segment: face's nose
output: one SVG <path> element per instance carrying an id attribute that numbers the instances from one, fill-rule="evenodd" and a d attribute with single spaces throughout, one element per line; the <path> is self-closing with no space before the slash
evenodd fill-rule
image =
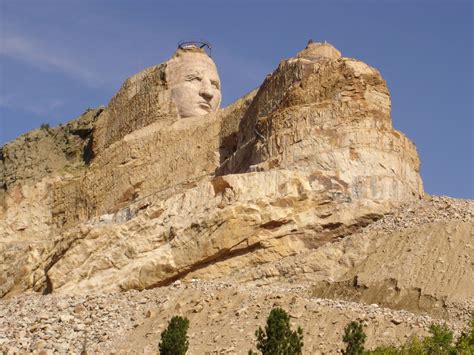
<path id="1" fill-rule="evenodd" d="M 210 81 L 206 80 L 203 80 L 202 83 L 199 94 L 202 97 L 207 101 L 211 101 L 214 96 L 214 91 L 213 93 L 212 87 Z"/>

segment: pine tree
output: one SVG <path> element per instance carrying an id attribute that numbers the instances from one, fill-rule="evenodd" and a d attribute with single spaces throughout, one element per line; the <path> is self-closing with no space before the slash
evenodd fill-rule
<path id="1" fill-rule="evenodd" d="M 187 335 L 187 331 L 189 326 L 189 320 L 180 316 L 173 316 L 170 321 L 167 328 L 161 333 L 161 341 L 159 344 L 159 349 L 160 355 L 185 355 L 188 349 L 189 343 Z"/>
<path id="2" fill-rule="evenodd" d="M 299 326 L 296 331 L 292 331 L 291 328 L 288 314 L 282 308 L 275 308 L 270 311 L 264 331 L 261 327 L 256 331 L 257 343 L 257 349 L 264 355 L 301 355 L 303 346 L 303 331 Z M 255 354 L 251 350 L 248 354 Z"/>
<path id="3" fill-rule="evenodd" d="M 364 348 L 364 344 L 366 337 L 361 324 L 358 322 L 352 321 L 345 327 L 344 331 L 343 340 L 347 345 L 345 350 L 343 350 L 343 354 L 350 355 L 359 355 L 363 354 Z"/>

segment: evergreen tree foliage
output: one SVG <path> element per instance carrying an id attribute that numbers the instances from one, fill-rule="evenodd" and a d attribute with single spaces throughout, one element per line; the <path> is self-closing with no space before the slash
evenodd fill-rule
<path id="1" fill-rule="evenodd" d="M 187 335 L 187 331 L 189 326 L 189 320 L 180 316 L 175 316 L 170 319 L 168 326 L 161 334 L 161 340 L 159 344 L 159 349 L 160 355 L 185 355 L 188 349 L 189 343 Z"/>
<path id="2" fill-rule="evenodd" d="M 343 354 L 350 355 L 359 355 L 363 354 L 364 350 L 364 344 L 366 337 L 362 327 L 361 323 L 354 321 L 352 321 L 345 327 L 343 336 L 343 340 L 346 344 L 346 348 L 343 352 Z"/>
<path id="3" fill-rule="evenodd" d="M 257 349 L 264 355 L 301 355 L 303 346 L 303 331 L 299 326 L 295 332 L 291 330 L 290 322 L 288 314 L 282 308 L 275 308 L 270 311 L 264 331 L 261 327 L 255 333 L 257 340 Z M 250 350 L 248 354 L 257 354 Z"/>

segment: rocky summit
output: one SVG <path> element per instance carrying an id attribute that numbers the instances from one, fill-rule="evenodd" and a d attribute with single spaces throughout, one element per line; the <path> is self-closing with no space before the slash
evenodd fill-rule
<path id="1" fill-rule="evenodd" d="M 287 309 L 294 324 L 304 327 L 304 353 L 335 353 L 342 348 L 342 330 L 350 320 L 360 320 L 367 329 L 367 347 L 402 343 L 412 335 L 425 335 L 431 322 L 446 322 L 458 335 L 474 309 L 473 255 L 473 201 L 426 195 L 423 190 L 419 159 L 414 143 L 392 126 L 390 93 L 379 71 L 356 59 L 345 57 L 329 43 L 309 43 L 305 49 L 280 63 L 258 88 L 227 107 L 221 108 L 220 80 L 216 66 L 204 50 L 192 45 L 180 47 L 169 61 L 146 69 L 128 79 L 105 108 L 91 109 L 63 126 L 34 130 L 0 147 L 0 348 L 7 352 L 156 352 L 160 333 L 174 314 L 190 318 L 190 354 L 215 353 L 244 354 L 255 345 L 254 332 L 275 305 Z"/>

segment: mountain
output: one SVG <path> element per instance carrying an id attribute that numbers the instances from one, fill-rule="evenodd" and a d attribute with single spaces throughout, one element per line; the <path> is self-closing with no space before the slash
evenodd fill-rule
<path id="1" fill-rule="evenodd" d="M 3 146 L 0 151 L 0 295 L 9 307 L 0 314 L 7 336 L 0 344 L 22 350 L 61 347 L 58 351 L 77 350 L 86 342 L 95 351 L 151 351 L 166 320 L 177 312 L 191 319 L 191 352 L 225 351 L 244 354 L 251 346 L 250 336 L 274 304 L 293 310 L 294 321 L 307 329 L 305 350 L 328 352 L 340 347 L 341 330 L 350 319 L 361 318 L 370 331 L 369 345 L 378 345 L 390 340 L 400 343 L 410 334 L 425 334 L 430 319 L 442 319 L 459 331 L 473 310 L 473 201 L 430 196 L 424 194 L 415 144 L 392 126 L 390 94 L 380 72 L 359 60 L 344 57 L 329 43 L 311 43 L 294 57 L 283 61 L 267 76 L 260 87 L 224 109 L 200 116 L 181 118 L 176 102 L 176 87 L 170 84 L 180 55 L 198 66 L 204 52 L 180 48 L 170 61 L 144 70 L 128 79 L 106 108 L 89 110 L 64 126 L 34 130 Z M 42 330 L 27 331 L 20 342 L 17 332 L 51 317 L 65 324 L 46 340 Z M 22 303 L 31 309 L 43 309 L 43 318 L 15 316 Z M 230 337 L 225 325 L 242 326 L 242 338 Z M 116 327 L 98 326 L 109 317 L 116 319 Z M 107 318 L 93 306 L 98 301 L 107 311 Z M 121 309 L 132 317 L 117 320 Z M 75 330 L 74 323 L 83 324 L 83 329 Z M 64 338 L 69 328 L 73 338 Z"/>

